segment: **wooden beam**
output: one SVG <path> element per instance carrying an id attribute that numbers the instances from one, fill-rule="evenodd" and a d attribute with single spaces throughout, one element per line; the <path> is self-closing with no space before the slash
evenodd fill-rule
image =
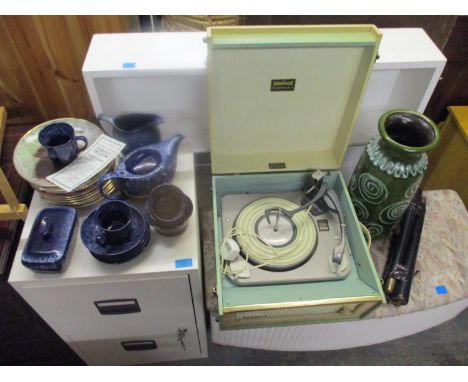
<path id="1" fill-rule="evenodd" d="M 0 167 L 0 191 L 8 204 L 0 205 L 0 220 L 19 220 L 17 219 L 25 220 L 28 212 L 26 205 L 20 204 L 4 173 Z"/>
<path id="2" fill-rule="evenodd" d="M 19 204 L 17 209 L 16 210 L 12 210 L 10 206 L 7 204 L 2 204 L 4 205 L 0 205 L 0 221 L 15 220 L 25 220 L 27 216 L 28 212 L 27 206 L 24 204 Z"/>
<path id="3" fill-rule="evenodd" d="M 0 154 L 1 154 L 3 143 L 5 131 L 6 122 L 7 114 L 5 107 L 1 106 L 0 107 Z"/>

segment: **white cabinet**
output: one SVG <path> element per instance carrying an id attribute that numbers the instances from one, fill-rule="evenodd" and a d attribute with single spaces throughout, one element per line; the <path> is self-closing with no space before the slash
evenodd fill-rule
<path id="1" fill-rule="evenodd" d="M 161 126 L 162 136 L 168 136 L 175 131 L 183 133 L 188 138 L 181 143 L 198 152 L 209 151 L 207 72 L 206 63 L 207 51 L 206 32 L 169 32 L 157 33 L 95 34 L 91 42 L 81 71 L 96 115 L 103 113 L 114 115 L 119 114 L 121 110 L 156 113 L 162 116 L 166 122 Z M 358 154 L 351 153 L 347 158 L 351 165 L 342 167 L 346 179 L 349 171 L 353 170 L 363 146 L 373 136 L 378 134 L 377 121 L 384 112 L 394 108 L 409 108 L 423 112 L 445 66 L 446 59 L 422 28 L 381 28 L 382 39 L 379 49 L 379 57 L 373 68 L 350 143 L 361 147 Z M 129 69 L 128 62 L 133 64 Z"/>
<path id="2" fill-rule="evenodd" d="M 23 286 L 19 292 L 36 310 L 48 324 L 58 332 L 65 335 L 85 361 L 91 364 L 127 364 L 165 361 L 183 358 L 197 358 L 201 353 L 196 322 L 190 289 L 190 275 L 177 277 L 93 283 L 78 285 L 61 285 Z"/>
<path id="3" fill-rule="evenodd" d="M 178 171 L 173 181 L 194 201 L 194 213 L 191 217 L 187 230 L 177 237 L 162 237 L 152 230 L 150 244 L 138 257 L 124 264 L 104 264 L 93 258 L 80 241 L 79 226 L 92 208 L 78 209 L 78 220 L 68 254 L 69 260 L 62 273 L 40 273 L 32 271 L 21 264 L 21 254 L 37 213 L 48 204 L 36 193 L 33 198 L 10 274 L 9 281 L 16 290 L 85 362 L 92 365 L 121 365 L 144 364 L 203 357 L 207 357 L 207 350 L 202 288 L 198 228 L 193 172 L 193 158 L 191 154 L 180 154 L 178 158 Z"/>

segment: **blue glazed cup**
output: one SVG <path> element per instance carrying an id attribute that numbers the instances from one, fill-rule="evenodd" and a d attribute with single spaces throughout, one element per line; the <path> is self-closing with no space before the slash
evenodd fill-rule
<path id="1" fill-rule="evenodd" d="M 109 201 L 98 207 L 95 211 L 95 221 L 98 232 L 96 239 L 96 243 L 102 246 L 120 244 L 129 240 L 133 231 L 132 220 L 132 212 L 131 207 L 124 202 L 120 201 Z"/>
<path id="2" fill-rule="evenodd" d="M 77 157 L 78 153 L 86 148 L 88 144 L 87 138 L 84 136 L 76 136 L 73 127 L 66 123 L 53 123 L 46 126 L 39 132 L 38 139 L 41 145 L 47 149 L 49 157 L 52 161 L 62 164 L 69 164 Z M 77 141 L 81 141 L 85 144 L 81 147 L 79 147 Z"/>

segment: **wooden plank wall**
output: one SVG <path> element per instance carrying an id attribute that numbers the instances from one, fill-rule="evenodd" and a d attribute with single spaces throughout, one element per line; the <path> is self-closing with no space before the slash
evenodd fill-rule
<path id="1" fill-rule="evenodd" d="M 443 50 L 452 29 L 458 16 L 425 16 L 421 15 L 413 16 L 397 15 L 399 16 L 389 15 L 376 15 L 354 16 L 350 15 L 332 16 L 297 15 L 283 16 L 259 16 L 246 16 L 246 23 L 254 25 L 273 24 L 281 24 L 285 25 L 290 24 L 374 24 L 380 28 L 423 28 L 440 50 Z"/>
<path id="2" fill-rule="evenodd" d="M 106 33 L 140 31 L 138 16 L 0 16 L 0 104 L 8 109 L 8 124 L 34 124 L 50 119 L 70 116 L 94 120 L 94 116 L 81 73 L 81 69 L 92 35 L 96 33 Z"/>
<path id="3" fill-rule="evenodd" d="M 468 106 L 468 16 L 458 16 L 443 51 L 448 61 L 442 74 L 442 79 L 437 86 L 426 109 L 426 113 L 438 122 L 444 120 L 448 113 L 447 106 Z"/>
<path id="4" fill-rule="evenodd" d="M 17 124 L 35 124 L 49 119 L 70 116 L 94 120 L 94 115 L 81 74 L 81 68 L 91 38 L 94 33 L 128 32 L 141 30 L 138 16 L 0 16 L 0 104 L 8 109 L 8 125 Z M 465 40 L 468 26 L 468 17 L 458 16 L 323 16 L 305 15 L 275 16 L 250 15 L 243 18 L 243 22 L 252 25 L 287 24 L 311 24 L 372 23 L 382 28 L 389 27 L 419 27 L 424 29 L 449 60 L 448 64 L 425 113 L 437 121 L 443 120 L 447 116 L 446 107 L 450 105 L 459 105 L 468 103 L 468 89 L 465 85 L 468 71 L 468 59 Z"/>

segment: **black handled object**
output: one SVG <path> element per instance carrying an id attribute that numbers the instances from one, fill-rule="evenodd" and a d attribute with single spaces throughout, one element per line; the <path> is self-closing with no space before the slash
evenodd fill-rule
<path id="1" fill-rule="evenodd" d="M 419 244 L 423 226 L 425 213 L 425 202 L 422 196 L 422 191 L 418 189 L 398 226 L 398 229 L 393 233 L 390 244 L 390 248 L 386 266 L 383 275 L 384 287 L 384 291 L 387 297 L 394 305 L 404 305 L 408 303 L 409 296 Z"/>
<path id="2" fill-rule="evenodd" d="M 142 312 L 139 305 L 137 299 L 113 299 L 111 300 L 107 300 L 95 301 L 94 303 L 100 314 L 105 315 L 111 315 L 126 314 Z"/>
<path id="3" fill-rule="evenodd" d="M 157 345 L 155 341 L 153 340 L 141 340 L 139 341 L 129 341 L 121 342 L 121 344 L 125 351 L 135 351 L 150 350 L 157 349 Z"/>
<path id="4" fill-rule="evenodd" d="M 408 276 L 406 280 L 402 280 L 396 284 L 395 288 L 391 297 L 392 303 L 398 306 L 408 304 L 414 272 L 419 246 L 424 220 L 426 208 L 425 204 L 422 202 L 417 206 L 418 214 L 416 218 L 411 242 L 407 250 L 406 262 L 406 266 L 408 270 Z"/>
<path id="5" fill-rule="evenodd" d="M 407 254 L 407 249 L 413 238 L 414 225 L 418 214 L 418 201 L 421 195 L 421 191 L 418 190 L 408 206 L 398 226 L 396 231 L 394 231 L 390 241 L 389 255 L 383 275 L 384 285 L 384 291 L 387 295 L 391 295 L 393 293 L 396 283 L 402 280 L 406 280 L 408 276 L 408 270 L 405 264 L 405 258 Z"/>

